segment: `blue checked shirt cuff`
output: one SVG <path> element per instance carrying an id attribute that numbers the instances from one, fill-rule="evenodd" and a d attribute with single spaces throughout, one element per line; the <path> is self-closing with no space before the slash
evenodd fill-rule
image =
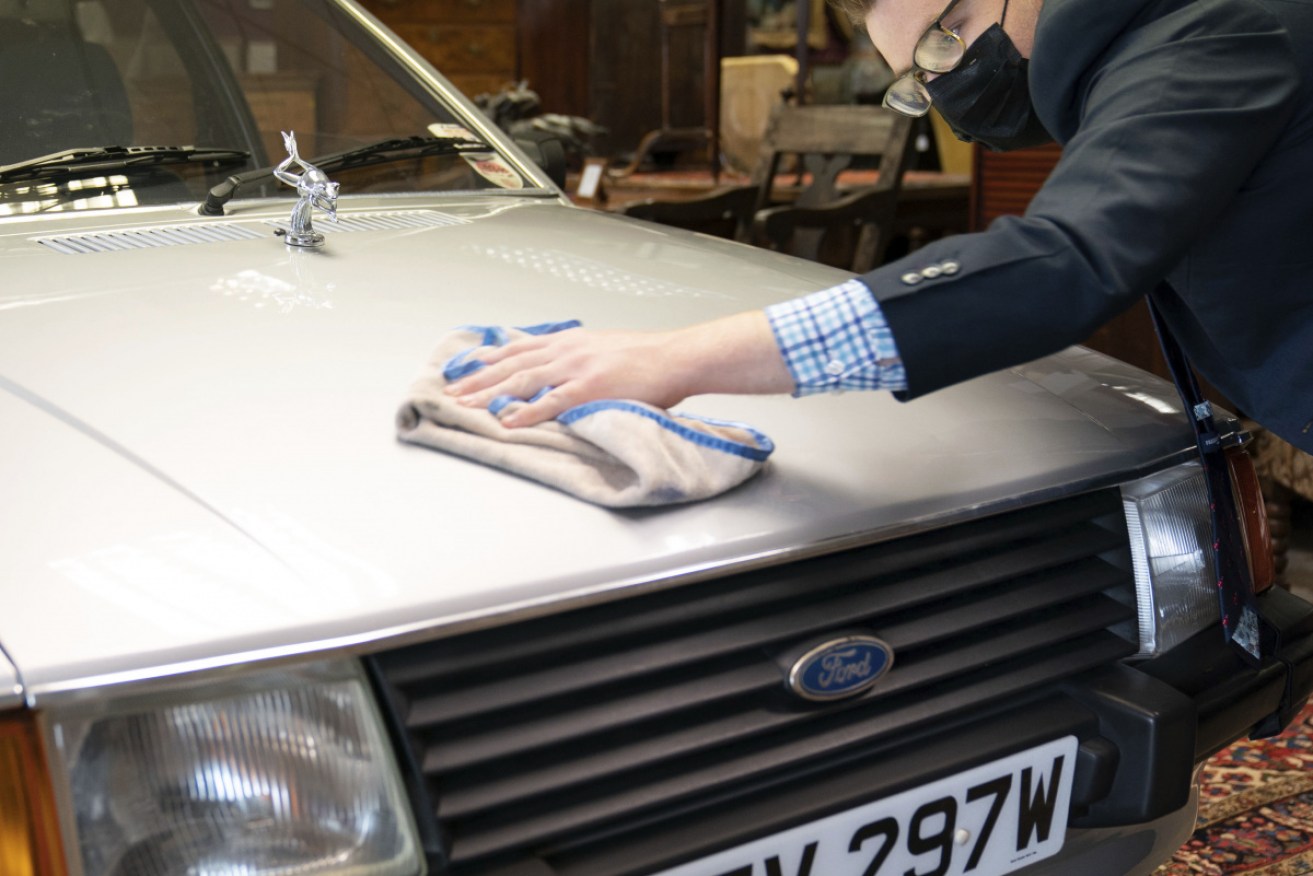
<path id="1" fill-rule="evenodd" d="M 822 392 L 881 389 L 895 391 L 907 389 L 906 374 L 890 329 L 874 296 L 866 285 L 855 279 L 827 290 L 767 307 L 765 311 L 779 347 L 795 383 L 795 398 Z"/>

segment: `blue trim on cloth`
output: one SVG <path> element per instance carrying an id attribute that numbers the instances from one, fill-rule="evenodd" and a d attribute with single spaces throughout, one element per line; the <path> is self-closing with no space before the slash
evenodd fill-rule
<path id="1" fill-rule="evenodd" d="M 703 422 L 709 425 L 736 428 L 748 433 L 758 442 L 758 446 L 751 446 L 693 429 L 651 408 L 632 402 L 617 400 L 603 400 L 583 404 L 569 409 L 555 419 L 564 425 L 570 425 L 588 416 L 605 411 L 618 411 L 635 414 L 655 422 L 660 426 L 682 438 L 700 446 L 759 462 L 764 462 L 774 450 L 774 444 L 768 436 L 745 424 L 680 413 L 683 418 Z"/>
<path id="2" fill-rule="evenodd" d="M 520 397 L 509 394 L 500 395 L 494 398 L 488 405 L 488 409 L 493 415 L 498 415 L 510 404 L 519 402 L 531 404 L 539 400 L 548 393 L 552 391 L 555 387 L 548 386 L 541 389 L 526 401 L 526 400 Z"/>
<path id="3" fill-rule="evenodd" d="M 447 381 L 452 382 L 475 372 L 484 367 L 485 363 L 479 360 L 465 360 L 468 355 L 480 347 L 472 347 L 457 354 L 447 361 L 443 368 L 443 376 Z"/>
<path id="4" fill-rule="evenodd" d="M 488 405 L 487 410 L 495 416 L 499 414 L 503 410 L 510 404 L 524 401 L 520 398 L 509 394 L 505 394 L 495 397 Z"/>
<path id="5" fill-rule="evenodd" d="M 467 324 L 456 327 L 456 331 L 465 331 L 480 335 L 481 339 L 477 346 L 501 346 L 508 342 L 509 336 L 505 329 L 500 326 L 488 326 Z"/>
<path id="6" fill-rule="evenodd" d="M 531 335 L 540 335 L 549 334 L 564 330 L 582 327 L 582 322 L 576 319 L 546 323 L 531 326 L 517 327 L 519 330 Z"/>

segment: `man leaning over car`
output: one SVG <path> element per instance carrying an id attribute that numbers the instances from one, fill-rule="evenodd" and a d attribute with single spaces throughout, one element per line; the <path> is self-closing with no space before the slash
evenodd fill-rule
<path id="1" fill-rule="evenodd" d="M 483 406 L 502 393 L 528 398 L 545 386 L 555 389 L 502 420 L 508 426 L 529 426 L 591 399 L 623 396 L 666 407 L 700 393 L 810 393 L 854 388 L 887 389 L 908 400 L 974 376 L 1038 358 L 1078 341 L 1147 294 L 1196 368 L 1247 414 L 1304 451 L 1313 451 L 1313 208 L 1307 179 L 1313 168 L 1313 0 L 951 0 L 851 0 L 831 0 L 865 24 L 879 50 L 900 75 L 885 105 L 912 114 L 933 105 L 961 136 L 1002 151 L 1056 139 L 1064 148 L 1062 159 L 1024 216 L 1002 217 L 986 231 L 944 239 L 839 286 L 756 311 L 663 333 L 571 330 L 484 351 L 486 367 L 450 387 L 465 405 Z"/>

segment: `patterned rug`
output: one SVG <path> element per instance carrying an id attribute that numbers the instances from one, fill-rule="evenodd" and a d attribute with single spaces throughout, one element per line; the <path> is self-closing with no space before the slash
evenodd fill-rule
<path id="1" fill-rule="evenodd" d="M 1239 742 L 1215 755 L 1203 769 L 1198 827 L 1193 836 L 1154 876 L 1219 876 L 1223 874 L 1248 874 L 1252 876 L 1300 876 L 1313 873 L 1313 705 L 1306 707 L 1281 736 L 1266 740 Z"/>

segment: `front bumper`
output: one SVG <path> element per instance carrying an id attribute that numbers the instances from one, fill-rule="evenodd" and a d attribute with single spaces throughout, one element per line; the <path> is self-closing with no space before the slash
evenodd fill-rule
<path id="1" fill-rule="evenodd" d="M 1273 588 L 1258 598 L 1260 612 L 1277 630 L 1281 641 L 1276 658 L 1260 668 L 1251 668 L 1211 630 L 1204 631 L 1165 656 L 1141 665 L 1138 669 L 1191 697 L 1197 714 L 1194 757 L 1201 761 L 1245 734 L 1258 738 L 1277 734 L 1292 720 L 1313 692 L 1313 606 L 1283 590 Z"/>
<path id="2" fill-rule="evenodd" d="M 1070 876 L 1074 874 L 1103 874 L 1107 876 L 1149 876 L 1178 849 L 1186 842 L 1195 829 L 1198 806 L 1198 789 L 1194 788 L 1182 808 L 1147 823 L 1101 828 L 1069 828 L 1060 854 L 1020 871 L 1026 876 Z"/>
<path id="3" fill-rule="evenodd" d="M 1099 730 L 1094 738 L 1083 737 L 1071 826 L 1082 828 L 1101 828 L 1151 822 L 1181 808 L 1190 794 L 1191 777 L 1198 764 L 1239 738 L 1274 735 L 1282 730 L 1306 702 L 1313 687 L 1313 606 L 1282 590 L 1273 590 L 1258 598 L 1260 612 L 1278 629 L 1282 643 L 1277 656 L 1260 668 L 1251 667 L 1223 640 L 1218 629 L 1206 629 L 1159 659 L 1101 668 L 1063 685 L 1065 695 L 1096 714 Z"/>

